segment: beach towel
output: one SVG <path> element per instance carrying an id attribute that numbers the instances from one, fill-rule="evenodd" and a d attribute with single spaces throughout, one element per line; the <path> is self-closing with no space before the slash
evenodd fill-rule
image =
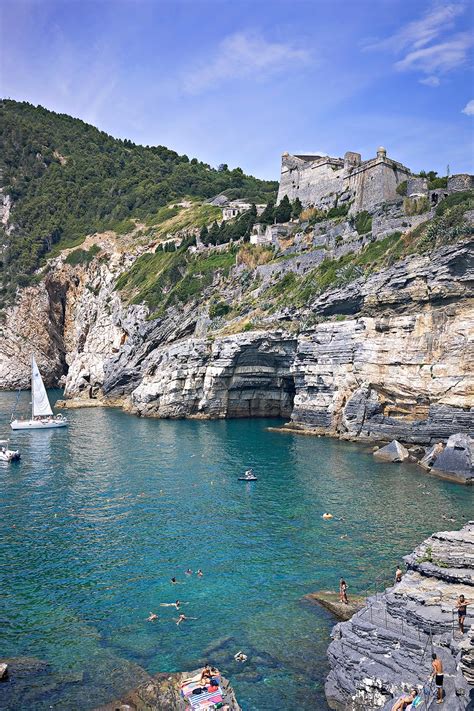
<path id="1" fill-rule="evenodd" d="M 217 689 L 210 692 L 203 689 L 202 693 L 198 694 L 193 693 L 194 689 L 202 688 L 200 683 L 196 682 L 191 682 L 181 687 L 181 693 L 183 697 L 189 704 L 191 708 L 200 711 L 222 702 L 223 700 L 222 692 L 220 686 Z"/>

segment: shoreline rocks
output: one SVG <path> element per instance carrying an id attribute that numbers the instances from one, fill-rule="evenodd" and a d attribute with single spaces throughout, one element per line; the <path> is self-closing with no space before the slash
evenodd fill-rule
<path id="1" fill-rule="evenodd" d="M 333 614 L 338 620 L 345 621 L 351 619 L 353 615 L 364 607 L 366 600 L 364 596 L 349 594 L 349 604 L 342 603 L 339 599 L 338 595 L 332 591 L 316 591 L 318 592 L 308 594 L 303 597 L 303 601 L 305 601 L 316 604 L 324 608 Z"/>
<path id="2" fill-rule="evenodd" d="M 119 699 L 95 708 L 94 711 L 165 711 L 184 711 L 191 708 L 184 700 L 180 693 L 181 684 L 187 679 L 200 673 L 201 669 L 186 673 L 175 673 L 171 674 L 161 673 L 154 675 L 134 689 L 126 693 Z M 227 705 L 227 711 L 241 711 L 234 692 L 228 680 L 221 677 L 221 685 L 224 709 Z"/>
<path id="3" fill-rule="evenodd" d="M 409 452 L 401 443 L 394 439 L 392 442 L 381 448 L 373 452 L 374 457 L 379 460 L 389 462 L 402 462 L 409 458 Z"/>
<path id="4" fill-rule="evenodd" d="M 471 632 L 463 637 L 457 627 L 457 615 L 453 612 L 458 596 L 463 593 L 468 600 L 472 600 L 474 591 L 474 520 L 459 530 L 435 533 L 405 558 L 407 572 L 400 583 L 368 599 L 366 606 L 349 621 L 340 623 L 334 627 L 328 653 L 331 668 L 325 687 L 329 707 L 338 711 L 372 711 L 376 709 L 388 711 L 401 693 L 414 686 L 421 689 L 431 673 L 431 650 L 443 661 L 445 677 L 445 708 L 451 711 L 461 711 L 468 708 L 471 691 L 470 683 L 474 653 Z M 468 606 L 467 626 L 474 617 Z"/>

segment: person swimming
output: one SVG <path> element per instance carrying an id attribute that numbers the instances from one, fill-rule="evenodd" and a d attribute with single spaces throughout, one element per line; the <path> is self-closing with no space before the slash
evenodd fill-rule
<path id="1" fill-rule="evenodd" d="M 165 607 L 175 607 L 178 611 L 180 608 L 181 604 L 188 604 L 186 603 L 181 603 L 181 601 L 179 600 L 177 600 L 173 603 L 160 603 L 160 606 Z"/>
<path id="2" fill-rule="evenodd" d="M 198 577 L 203 577 L 203 573 L 201 569 L 198 569 L 197 574 Z"/>
<path id="3" fill-rule="evenodd" d="M 187 617 L 185 614 L 181 613 L 176 621 L 177 626 L 179 626 L 183 621 L 190 620 L 196 620 L 199 618 L 193 617 Z"/>
<path id="4" fill-rule="evenodd" d="M 152 612 L 150 612 L 149 617 L 148 616 L 147 621 L 154 621 L 158 619 L 158 615 Z"/>
<path id="5" fill-rule="evenodd" d="M 192 575 L 193 573 L 193 571 L 189 568 L 185 571 L 185 575 Z"/>

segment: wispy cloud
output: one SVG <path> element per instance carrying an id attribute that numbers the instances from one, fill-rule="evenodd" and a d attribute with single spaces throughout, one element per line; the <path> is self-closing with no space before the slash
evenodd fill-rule
<path id="1" fill-rule="evenodd" d="M 474 116 L 474 100 L 470 100 L 462 110 L 462 114 L 463 113 L 469 116 Z"/>
<path id="2" fill-rule="evenodd" d="M 440 85 L 440 79 L 436 76 L 432 75 L 434 76 L 429 76 L 421 79 L 420 78 L 419 83 L 432 87 L 436 87 Z"/>
<path id="3" fill-rule="evenodd" d="M 420 80 L 421 83 L 431 87 L 440 86 L 440 76 L 466 63 L 468 51 L 473 44 L 474 40 L 469 32 L 453 32 L 456 26 L 457 19 L 465 12 L 466 6 L 465 2 L 437 5 L 427 12 L 424 16 L 401 27 L 397 32 L 385 38 L 366 45 L 364 49 L 386 51 L 403 56 L 395 62 L 394 66 L 397 71 L 412 71 L 427 75 Z"/>
<path id="4" fill-rule="evenodd" d="M 453 3 L 444 6 L 440 6 L 433 8 L 429 11 L 420 19 L 409 23 L 400 28 L 398 31 L 386 38 L 371 43 L 365 46 L 368 49 L 389 49 L 395 51 L 399 51 L 408 47 L 414 49 L 418 49 L 427 45 L 446 31 L 453 28 L 456 18 L 464 12 L 465 8 L 464 3 Z"/>
<path id="5" fill-rule="evenodd" d="M 443 73 L 455 68 L 465 63 L 469 47 L 472 46 L 474 39 L 469 33 L 461 33 L 444 42 L 438 43 L 428 47 L 409 52 L 404 58 L 396 62 L 395 68 L 402 71 L 409 70 L 418 70 L 425 73 L 430 74 L 437 72 Z"/>
<path id="6" fill-rule="evenodd" d="M 268 41 L 260 35 L 255 33 L 238 32 L 223 39 L 213 57 L 207 62 L 187 72 L 183 78 L 183 86 L 186 93 L 197 94 L 209 88 L 227 81 L 251 77 L 263 79 L 272 74 L 298 65 L 308 63 L 310 59 L 310 53 L 305 49 L 295 47 L 288 43 Z"/>

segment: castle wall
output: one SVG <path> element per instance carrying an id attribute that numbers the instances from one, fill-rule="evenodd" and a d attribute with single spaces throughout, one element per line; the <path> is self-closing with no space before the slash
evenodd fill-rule
<path id="1" fill-rule="evenodd" d="M 306 158 L 283 153 L 281 178 L 278 196 L 278 203 L 286 194 L 291 202 L 298 196 L 304 207 L 313 206 L 326 209 L 335 205 L 339 196 L 346 192 L 346 198 L 355 198 L 351 211 L 369 210 L 384 202 L 397 199 L 396 189 L 399 183 L 411 176 L 410 171 L 403 165 L 386 157 L 385 149 L 379 149 L 376 158 L 361 163 L 360 154 L 347 152 L 344 159 L 313 156 Z"/>
<path id="2" fill-rule="evenodd" d="M 310 162 L 289 156 L 287 160 L 283 156 L 282 165 L 282 170 L 277 202 L 279 202 L 286 194 L 292 203 L 298 196 L 303 206 L 307 207 L 312 205 L 330 207 L 335 203 L 336 195 L 343 191 L 344 177 L 343 160 L 333 159 Z"/>
<path id="3" fill-rule="evenodd" d="M 410 174 L 409 170 L 400 164 L 385 158 L 377 158 L 364 164 L 350 174 L 348 181 L 349 189 L 354 192 L 355 197 L 351 212 L 358 212 L 362 210 L 371 210 L 381 203 L 397 199 L 396 189 L 399 183 L 408 178 Z"/>

